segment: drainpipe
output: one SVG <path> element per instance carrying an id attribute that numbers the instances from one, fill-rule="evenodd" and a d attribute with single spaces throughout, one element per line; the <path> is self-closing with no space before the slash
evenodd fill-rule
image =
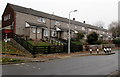
<path id="1" fill-rule="evenodd" d="M 54 13 L 54 11 L 52 15 L 51 13 L 50 25 L 50 34 L 49 38 L 51 38 L 51 31 L 52 21 Z"/>
<path id="2" fill-rule="evenodd" d="M 36 27 L 36 42 L 37 40 L 37 25 Z"/>

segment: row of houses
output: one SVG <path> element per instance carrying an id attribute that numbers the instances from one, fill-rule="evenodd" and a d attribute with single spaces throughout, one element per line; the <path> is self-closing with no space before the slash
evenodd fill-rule
<path id="1" fill-rule="evenodd" d="M 33 9 L 20 6 L 8 3 L 6 7 L 2 16 L 2 26 L 4 29 L 3 33 L 8 33 L 12 32 L 17 34 L 28 39 L 31 39 L 36 40 L 34 39 L 40 40 L 45 38 L 46 37 L 51 37 L 61 38 L 67 40 L 68 38 L 68 32 L 69 28 L 68 23 L 69 20 L 66 18 L 58 16 L 52 14 L 44 13 L 46 12 L 37 11 Z M 83 32 L 85 36 L 85 40 L 86 38 L 86 37 L 89 33 L 94 32 L 98 33 L 100 38 L 105 39 L 103 40 L 108 40 L 112 39 L 112 32 L 111 34 L 108 30 L 101 28 L 88 24 L 86 24 L 85 21 L 83 22 L 84 23 L 73 20 L 70 20 L 71 24 L 70 23 L 70 28 L 71 38 L 75 38 L 76 34 L 79 32 Z"/>

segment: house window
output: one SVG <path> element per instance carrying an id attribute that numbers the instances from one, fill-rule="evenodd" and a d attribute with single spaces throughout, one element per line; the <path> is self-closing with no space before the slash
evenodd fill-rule
<path id="1" fill-rule="evenodd" d="M 36 33 L 36 29 L 34 28 L 32 28 L 32 32 L 35 33 Z"/>
<path id="2" fill-rule="evenodd" d="M 48 36 L 48 30 L 44 30 L 44 36 Z"/>
<path id="3" fill-rule="evenodd" d="M 97 30 L 97 33 L 99 33 L 101 32 Z"/>
<path id="4" fill-rule="evenodd" d="M 75 29 L 77 29 L 77 26 L 75 26 Z"/>
<path id="5" fill-rule="evenodd" d="M 46 21 L 44 20 L 46 19 L 41 17 L 37 20 L 40 22 L 41 22 L 45 23 Z"/>
<path id="6" fill-rule="evenodd" d="M 36 33 L 36 28 L 32 28 L 32 32 L 35 33 Z M 40 29 L 37 29 L 37 33 L 40 33 Z"/>
<path id="7" fill-rule="evenodd" d="M 85 27 L 82 27 L 82 30 L 85 30 Z"/>
<path id="8" fill-rule="evenodd" d="M 37 33 L 40 33 L 40 29 L 37 29 Z"/>
<path id="9" fill-rule="evenodd" d="M 60 22 L 59 21 L 55 21 L 55 25 L 60 25 Z"/>
<path id="10" fill-rule="evenodd" d="M 89 29 L 89 31 L 92 31 L 92 29 Z"/>
<path id="11" fill-rule="evenodd" d="M 10 19 L 10 14 L 9 14 L 5 16 L 4 17 L 4 21 L 6 21 Z"/>

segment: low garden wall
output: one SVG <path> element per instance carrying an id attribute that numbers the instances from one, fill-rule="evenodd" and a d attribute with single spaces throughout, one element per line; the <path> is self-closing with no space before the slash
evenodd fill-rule
<path id="1" fill-rule="evenodd" d="M 115 48 L 115 44 L 104 44 L 100 45 L 83 45 L 83 51 L 89 51 L 89 48 L 91 48 L 95 51 L 98 47 L 100 50 L 103 50 L 104 47 L 108 47 Z"/>

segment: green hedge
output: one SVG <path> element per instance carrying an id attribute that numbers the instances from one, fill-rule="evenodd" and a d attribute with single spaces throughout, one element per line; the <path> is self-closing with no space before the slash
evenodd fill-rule
<path id="1" fill-rule="evenodd" d="M 120 44 L 120 39 L 114 39 L 113 42 L 115 44 Z"/>
<path id="2" fill-rule="evenodd" d="M 72 43 L 78 45 L 82 45 L 82 43 L 78 41 L 71 41 Z"/>

